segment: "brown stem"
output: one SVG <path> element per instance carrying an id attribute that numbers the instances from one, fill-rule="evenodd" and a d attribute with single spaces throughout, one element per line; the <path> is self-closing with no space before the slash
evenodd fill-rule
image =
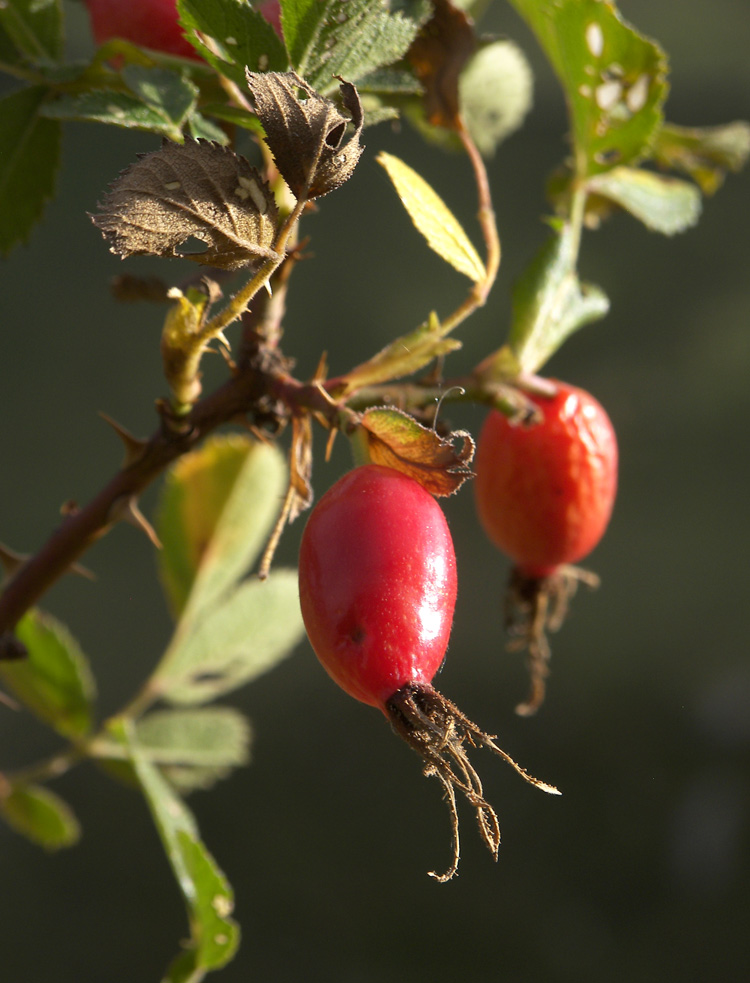
<path id="1" fill-rule="evenodd" d="M 234 376 L 194 406 L 190 414 L 181 421 L 179 429 L 164 425 L 150 438 L 137 458 L 119 471 L 87 505 L 67 516 L 38 552 L 19 568 L 0 596 L 0 635 L 11 631 L 22 616 L 70 567 L 73 562 L 79 557 L 121 517 L 120 510 L 136 497 L 174 460 L 195 446 L 208 434 L 222 424 L 249 413 L 260 427 L 274 415 L 264 398 L 269 390 L 268 374 L 255 368 Z"/>

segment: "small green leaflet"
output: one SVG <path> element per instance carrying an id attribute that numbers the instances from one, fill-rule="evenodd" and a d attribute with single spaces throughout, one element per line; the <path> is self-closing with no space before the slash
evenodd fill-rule
<path id="1" fill-rule="evenodd" d="M 16 91 L 0 100 L 0 132 L 2 136 L 2 152 L 0 159 L 0 255 L 7 255 L 14 246 L 27 240 L 34 225 L 41 217 L 46 202 L 52 198 L 55 190 L 55 180 L 60 161 L 61 128 L 59 122 L 39 117 L 39 112 L 46 94 L 45 87 L 31 87 Z"/>
<path id="2" fill-rule="evenodd" d="M 569 335 L 582 326 L 605 316 L 609 308 L 609 300 L 598 287 L 580 283 L 575 267 L 575 256 L 571 244 L 571 230 L 566 226 L 548 240 L 514 287 L 513 294 L 513 312 L 509 343 L 520 372 L 531 374 L 539 370 Z"/>
<path id="3" fill-rule="evenodd" d="M 126 750 L 152 814 L 188 909 L 191 937 L 184 952 L 174 962 L 166 978 L 174 983 L 202 980 L 203 971 L 220 968 L 233 958 L 239 943 L 239 926 L 229 917 L 234 903 L 231 887 L 200 839 L 195 819 L 182 800 L 177 796 L 139 748 L 131 723 L 117 719 L 110 724 L 110 733 Z"/>
<path id="4" fill-rule="evenodd" d="M 49 850 L 55 850 L 75 844 L 80 837 L 80 829 L 77 819 L 68 805 L 58 796 L 42 785 L 19 784 L 11 787 L 8 793 L 0 796 L 0 814 L 10 826 L 33 842 Z"/>
<path id="5" fill-rule="evenodd" d="M 586 184 L 590 192 L 605 197 L 627 211 L 653 231 L 668 235 L 679 233 L 696 224 L 701 213 L 701 195 L 699 189 L 693 184 L 680 179 L 639 169 L 620 167 L 592 178 Z"/>
<path id="6" fill-rule="evenodd" d="M 108 89 L 94 89 L 76 94 L 67 94 L 45 104 L 40 112 L 48 118 L 95 121 L 154 132 L 181 144 L 184 139 L 182 128 L 195 109 L 198 90 L 190 81 L 174 72 L 164 69 L 130 65 L 123 70 L 122 77 L 131 92 L 119 92 Z"/>
<path id="7" fill-rule="evenodd" d="M 95 685 L 87 660 L 77 643 L 65 626 L 49 615 L 33 609 L 21 619 L 16 630 L 17 636 L 27 649 L 28 655 L 26 659 L 0 663 L 0 677 L 20 700 L 42 720 L 50 725 L 59 733 L 68 737 L 81 737 L 91 731 Z"/>
<path id="8" fill-rule="evenodd" d="M 486 277 L 486 271 L 483 263 L 461 225 L 439 196 L 421 176 L 397 157 L 381 152 L 376 159 L 384 167 L 416 228 L 425 238 L 429 246 L 448 263 L 475 283 L 481 283 Z"/>

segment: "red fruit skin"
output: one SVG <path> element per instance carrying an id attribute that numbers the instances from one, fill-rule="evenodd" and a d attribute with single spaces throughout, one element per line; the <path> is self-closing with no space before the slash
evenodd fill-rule
<path id="1" fill-rule="evenodd" d="M 136 44 L 166 53 L 199 60 L 198 54 L 184 36 L 179 23 L 175 0 L 86 0 L 89 11 L 93 35 L 98 44 L 117 36 Z"/>
<path id="2" fill-rule="evenodd" d="M 558 389 L 555 398 L 531 397 L 544 415 L 543 422 L 529 427 L 510 424 L 507 417 L 496 411 L 490 412 L 480 433 L 474 465 L 475 474 L 474 489 L 479 518 L 490 540 L 515 561 L 522 574 L 539 578 L 551 575 L 560 565 L 578 562 L 598 544 L 609 522 L 616 495 L 618 452 L 613 426 L 602 406 L 585 391 L 556 381 Z"/>
<path id="3" fill-rule="evenodd" d="M 346 474 L 323 496 L 311 514 L 302 537 L 299 565 L 300 602 L 307 634 L 322 665 L 338 685 L 357 700 L 385 711 L 385 702 L 407 683 L 428 685 L 442 663 L 450 633 L 456 596 L 456 565 L 452 539 L 443 512 L 433 497 L 413 479 L 390 468 L 367 464 Z"/>

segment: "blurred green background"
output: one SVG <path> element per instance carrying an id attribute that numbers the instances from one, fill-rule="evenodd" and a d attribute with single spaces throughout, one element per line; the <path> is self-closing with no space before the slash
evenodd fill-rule
<path id="1" fill-rule="evenodd" d="M 504 832 L 498 865 L 491 863 L 464 808 L 461 868 L 455 882 L 440 887 L 425 876 L 449 860 L 449 826 L 439 787 L 421 778 L 419 760 L 391 734 L 382 717 L 332 687 L 305 643 L 280 668 L 232 698 L 254 721 L 253 764 L 213 790 L 191 798 L 205 840 L 235 887 L 244 940 L 236 961 L 215 978 L 227 981 L 558 983 L 745 980 L 750 959 L 750 667 L 747 646 L 750 313 L 748 173 L 729 178 L 695 229 L 670 241 L 622 216 L 585 238 L 580 270 L 612 298 L 610 317 L 573 338 L 549 365 L 549 373 L 588 388 L 607 407 L 620 437 L 622 486 L 611 528 L 588 564 L 603 576 L 599 592 L 580 591 L 566 626 L 556 638 L 547 703 L 534 720 L 512 714 L 527 685 L 521 657 L 505 654 L 499 606 L 508 567 L 478 531 L 469 488 L 444 503 L 456 542 L 460 583 L 455 629 L 439 687 L 531 771 L 564 790 L 560 800 L 540 795 L 489 754 L 476 759 Z M 96 414 L 102 409 L 141 436 L 155 429 L 154 399 L 161 394 L 158 308 L 117 306 L 108 293 L 108 279 L 125 270 L 182 278 L 179 263 L 115 260 L 86 216 L 110 181 L 156 138 L 73 124 L 67 130 L 59 194 L 30 242 L 0 267 L 3 325 L 0 337 L 0 539 L 19 551 L 35 551 L 55 525 L 62 501 L 88 499 L 119 464 L 120 448 Z M 127 983 L 157 981 L 186 932 L 182 905 L 143 801 L 85 764 L 53 786 L 74 805 L 85 831 L 80 846 L 50 857 L 0 826 L 0 945 L 3 979 L 13 983 Z M 462 298 L 465 284 L 423 246 L 374 158 L 383 147 L 421 170 L 472 231 L 475 205 L 467 163 L 424 147 L 413 133 L 381 127 L 366 132 L 367 149 L 354 178 L 304 222 L 315 258 L 294 272 L 285 345 L 305 377 L 325 348 L 334 374 L 361 360 L 435 309 L 448 313 Z M 146 538 L 123 526 L 104 539 L 85 558 L 99 582 L 68 578 L 47 597 L 46 606 L 69 624 L 94 662 L 103 714 L 125 702 L 161 651 L 171 631 Z M 524 129 L 502 147 L 490 169 L 505 254 L 491 303 L 459 331 L 464 344 L 448 371 L 463 372 L 502 340 L 507 326 L 510 286 L 545 236 L 543 182 L 565 151 L 563 98 L 526 29 L 506 4 L 494 3 L 485 26 L 517 38 L 537 68 L 535 107 Z M 738 0 L 621 0 L 622 14 L 666 46 L 673 65 L 668 115 L 675 123 L 708 125 L 750 116 L 750 9 Z M 54 750 L 58 743 L 29 717 L 0 706 L 2 767 L 18 767 Z M 350 463 L 342 440 L 329 466 L 317 455 L 314 477 L 318 497 Z M 81 8 L 71 6 L 70 47 L 80 52 L 90 44 Z M 478 432 L 481 411 L 450 407 L 450 423 Z M 294 563 L 302 520 L 285 535 L 278 562 Z"/>

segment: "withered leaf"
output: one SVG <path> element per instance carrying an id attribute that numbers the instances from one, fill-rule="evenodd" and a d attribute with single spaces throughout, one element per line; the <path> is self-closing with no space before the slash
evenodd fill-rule
<path id="1" fill-rule="evenodd" d="M 470 18 L 448 0 L 434 0 L 434 15 L 424 26 L 410 47 L 407 57 L 424 88 L 424 103 L 427 119 L 431 124 L 450 129 L 457 129 L 459 125 L 459 104 L 458 81 L 461 71 L 476 47 L 476 37 Z"/>
<path id="2" fill-rule="evenodd" d="M 267 142 L 281 174 L 298 200 L 320 197 L 339 187 L 351 176 L 363 149 L 359 142 L 363 124 L 363 114 L 357 90 L 351 83 L 340 80 L 341 102 L 351 116 L 345 116 L 333 102 L 322 97 L 294 72 L 258 74 L 247 71 L 247 78 L 255 109 L 265 131 Z M 342 146 L 347 127 L 351 123 L 355 130 L 349 141 Z"/>
<path id="3" fill-rule="evenodd" d="M 160 150 L 142 156 L 116 179 L 99 206 L 99 213 L 92 218 L 110 244 L 110 250 L 123 258 L 137 254 L 152 254 L 162 256 L 182 256 L 193 261 L 223 269 L 232 270 L 275 255 L 272 248 L 276 232 L 278 212 L 273 192 L 247 160 L 229 149 L 207 141 L 186 139 L 183 145 L 166 141 Z M 199 253 L 181 253 L 177 248 L 191 237 L 206 243 L 207 249 Z"/>
<path id="4" fill-rule="evenodd" d="M 367 449 L 371 461 L 405 473 L 421 484 L 432 494 L 439 497 L 452 495 L 473 473 L 468 466 L 474 455 L 475 443 L 466 431 L 454 431 L 445 438 L 441 437 L 433 430 L 423 426 L 407 414 L 393 407 L 379 407 L 368 410 L 362 414 L 360 422 L 367 438 Z M 453 446 L 455 441 L 460 441 L 460 447 Z"/>

